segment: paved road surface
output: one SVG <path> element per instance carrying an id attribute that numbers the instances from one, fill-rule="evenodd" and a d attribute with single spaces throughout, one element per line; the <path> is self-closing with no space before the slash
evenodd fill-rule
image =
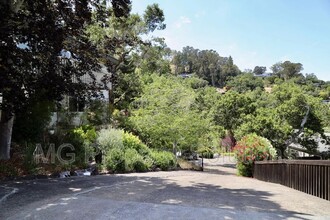
<path id="1" fill-rule="evenodd" d="M 330 202 L 277 184 L 268 183 L 248 178 L 234 176 L 236 171 L 230 158 L 220 158 L 206 161 L 206 172 L 187 171 L 159 172 L 133 174 L 55 179 L 15 181 L 4 182 L 0 183 L 0 219 L 124 219 L 330 219 Z"/>

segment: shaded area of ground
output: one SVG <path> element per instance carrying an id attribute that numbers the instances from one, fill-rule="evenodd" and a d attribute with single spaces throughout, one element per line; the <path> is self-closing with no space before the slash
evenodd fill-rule
<path id="1" fill-rule="evenodd" d="M 205 172 L 186 171 L 161 172 L 88 177 L 78 177 L 72 178 L 1 183 L 0 191 L 5 187 L 10 190 L 17 187 L 18 191 L 0 204 L 0 219 L 111 219 L 199 219 L 203 218 L 214 219 L 330 219 L 330 202 L 303 193 L 277 184 L 267 183 L 252 179 L 234 176 L 236 171 L 227 161 L 210 160 L 205 163 Z"/>

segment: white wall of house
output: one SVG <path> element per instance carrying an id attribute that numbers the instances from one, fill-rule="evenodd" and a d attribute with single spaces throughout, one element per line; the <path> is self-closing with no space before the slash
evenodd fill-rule
<path id="1" fill-rule="evenodd" d="M 82 118 L 83 113 L 84 115 L 84 109 L 79 106 L 79 104 L 74 104 L 69 102 L 76 101 L 74 97 L 72 97 L 66 96 L 61 102 L 62 106 L 66 107 L 69 112 L 73 114 L 71 124 L 74 126 L 79 126 L 83 123 Z M 105 85 L 104 84 L 104 89 L 100 90 L 100 91 L 99 95 L 102 97 L 96 98 L 93 100 L 99 99 L 103 101 L 108 103 L 109 101 L 109 92 L 112 88 L 112 83 L 110 82 Z M 102 78 L 106 75 L 110 75 L 112 74 L 107 71 L 107 68 L 103 65 L 102 64 L 101 70 L 93 73 L 95 75 L 96 81 L 97 83 L 102 84 Z M 51 121 L 49 125 L 49 127 L 53 128 L 57 127 L 58 122 L 62 121 L 60 112 L 53 112 L 51 117 Z M 92 79 L 87 73 L 84 77 L 83 75 L 83 81 L 87 83 L 92 81 Z"/>
<path id="2" fill-rule="evenodd" d="M 81 110 L 75 109 L 75 110 L 70 112 L 71 109 L 69 108 L 70 104 L 70 98 L 66 96 L 62 102 L 62 105 L 68 108 L 69 114 L 72 114 L 71 123 L 71 125 L 75 126 L 79 126 L 82 125 L 83 121 L 82 116 L 84 114 L 83 110 L 85 109 L 79 109 Z M 62 122 L 60 121 L 64 119 L 61 118 L 61 113 L 59 112 L 52 112 L 51 119 L 50 124 L 49 122 L 49 127 L 52 128 L 56 127 L 59 122 Z M 102 97 L 96 98 L 103 101 L 106 103 L 110 102 L 109 101 L 109 91 L 104 89 L 100 91 L 100 95 L 102 95 Z M 88 108 L 88 105 L 87 107 L 84 108 Z"/>
<path id="3" fill-rule="evenodd" d="M 311 155 L 306 152 L 305 153 L 306 149 L 303 146 L 297 143 L 293 143 L 288 147 L 297 152 L 297 156 L 301 157 L 305 157 L 314 156 L 312 155 Z M 314 138 L 318 144 L 317 150 L 319 153 L 326 152 L 330 150 L 330 145 L 327 145 L 319 136 L 315 136 Z M 326 136 L 330 137 L 330 133 L 325 133 Z"/>
<path id="4" fill-rule="evenodd" d="M 82 120 L 82 114 L 83 116 L 84 112 L 72 112 L 73 115 L 71 119 L 71 125 L 75 126 L 79 126 L 81 125 L 83 121 Z M 51 116 L 51 120 L 49 124 L 50 129 L 51 128 L 55 128 L 59 122 L 61 122 L 62 119 L 60 113 L 56 112 L 53 112 Z"/>

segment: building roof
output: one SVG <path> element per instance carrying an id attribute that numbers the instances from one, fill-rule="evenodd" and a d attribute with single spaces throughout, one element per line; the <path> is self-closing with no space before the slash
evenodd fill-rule
<path id="1" fill-rule="evenodd" d="M 264 73 L 259 75 L 255 74 L 253 75 L 256 77 L 268 77 L 272 76 L 272 73 L 271 73 L 267 72 L 269 73 Z"/>
<path id="2" fill-rule="evenodd" d="M 182 73 L 178 75 L 179 77 L 186 78 L 190 78 L 194 75 L 190 73 Z"/>

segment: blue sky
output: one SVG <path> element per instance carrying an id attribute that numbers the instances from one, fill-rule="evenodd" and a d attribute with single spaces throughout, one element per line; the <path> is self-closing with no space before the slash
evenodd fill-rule
<path id="1" fill-rule="evenodd" d="M 175 0 L 133 0 L 133 12 L 142 14 L 147 5 L 157 2 L 164 11 L 167 26 L 166 30 L 160 31 L 154 34 L 165 38 L 166 43 L 171 49 L 180 50 L 185 46 L 192 46 L 199 49 L 214 49 L 222 56 L 232 56 L 235 62 L 241 70 L 248 69 L 253 69 L 256 65 L 269 67 L 279 61 L 288 61 L 302 63 L 304 68 L 303 73 L 314 73 L 319 79 L 330 81 L 330 0 Z"/>

